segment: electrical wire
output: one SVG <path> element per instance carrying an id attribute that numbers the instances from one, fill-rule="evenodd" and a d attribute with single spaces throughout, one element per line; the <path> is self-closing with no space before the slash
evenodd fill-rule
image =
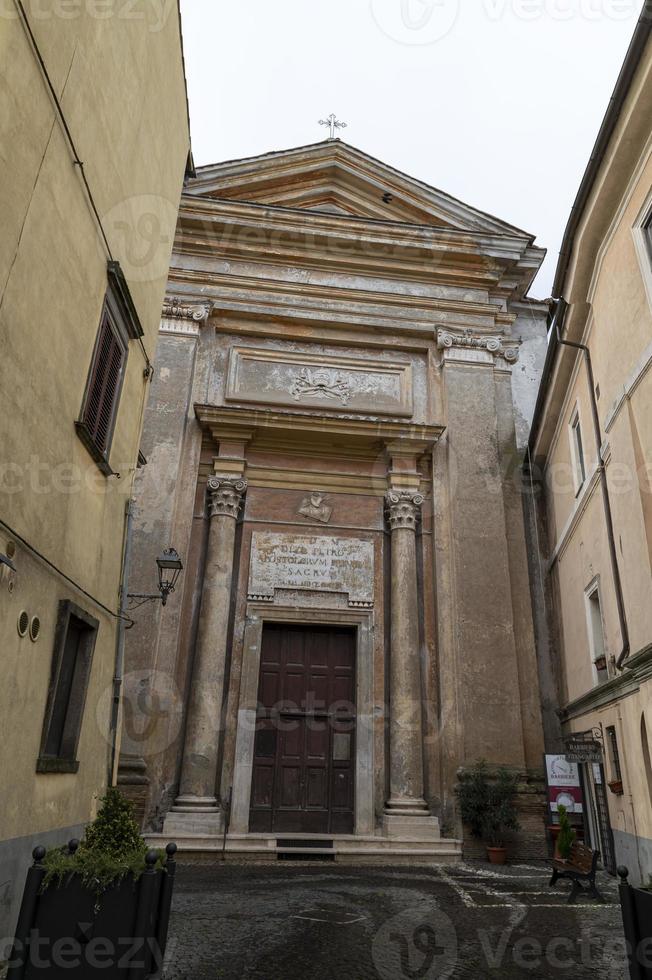
<path id="1" fill-rule="evenodd" d="M 30 25 L 22 0 L 15 0 L 23 26 L 27 33 L 54 103 L 61 123 L 72 151 L 74 163 L 79 169 L 84 183 L 90 204 L 98 224 L 109 257 L 113 262 L 113 257 L 109 243 L 84 170 L 84 165 L 79 156 L 71 133 L 45 63 Z"/>
<path id="2" fill-rule="evenodd" d="M 34 555 L 79 592 L 89 599 L 97 606 L 113 618 L 119 620 L 121 619 L 132 624 L 135 622 L 128 617 L 121 616 L 119 612 L 114 612 L 80 585 L 40 552 L 3 520 L 0 517 L 0 525 L 8 532 L 10 536 L 18 541 Z"/>
<path id="3" fill-rule="evenodd" d="M 74 164 L 79 170 L 89 202 L 101 234 L 109 259 L 115 261 L 95 200 L 86 175 L 83 162 L 80 158 L 71 132 L 44 60 L 28 19 L 22 0 L 14 0 L 22 23 L 40 67 L 44 79 L 47 85 L 59 119 L 71 149 Z M 152 367 L 151 362 L 141 336 L 138 340 L 146 363 L 146 376 L 151 377 Z"/>

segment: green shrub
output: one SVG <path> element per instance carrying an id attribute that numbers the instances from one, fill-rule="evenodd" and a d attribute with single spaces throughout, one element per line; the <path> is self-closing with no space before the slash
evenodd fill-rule
<path id="1" fill-rule="evenodd" d="M 76 851 L 69 853 L 68 848 L 55 848 L 48 851 L 44 859 L 46 874 L 42 886 L 44 890 L 52 884 L 61 885 L 74 874 L 79 875 L 86 886 L 90 888 L 98 895 L 130 874 L 136 881 L 146 868 L 145 858 L 147 847 L 134 819 L 132 804 L 113 786 L 107 790 L 95 820 L 86 827 L 85 833 Z M 163 854 L 160 853 L 157 866 L 163 866 Z"/>
<path id="2" fill-rule="evenodd" d="M 558 810 L 559 816 L 559 825 L 560 829 L 557 839 L 557 849 L 559 854 L 562 859 L 566 860 L 570 857 L 572 846 L 576 839 L 576 833 L 571 825 L 566 808 L 563 804 L 559 804 Z"/>
<path id="3" fill-rule="evenodd" d="M 518 784 L 517 777 L 506 769 L 502 768 L 492 775 L 486 762 L 482 759 L 460 775 L 460 781 L 456 789 L 462 821 L 469 827 L 473 836 L 484 841 L 490 846 L 503 846 L 505 832 L 519 830 L 519 825 L 515 800 Z"/>

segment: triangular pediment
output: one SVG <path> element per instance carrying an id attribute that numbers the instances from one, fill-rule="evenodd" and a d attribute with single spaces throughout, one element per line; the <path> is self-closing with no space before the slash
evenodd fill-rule
<path id="1" fill-rule="evenodd" d="M 533 241 L 532 236 L 389 166 L 340 140 L 328 140 L 313 145 L 202 167 L 197 170 L 197 176 L 186 185 L 185 193 L 202 197 L 236 201 L 366 219 L 407 223 L 489 234 L 526 236 Z"/>

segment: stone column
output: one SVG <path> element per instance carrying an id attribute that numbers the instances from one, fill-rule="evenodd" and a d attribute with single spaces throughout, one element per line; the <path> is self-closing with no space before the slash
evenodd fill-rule
<path id="1" fill-rule="evenodd" d="M 164 833 L 221 833 L 223 829 L 223 813 L 216 797 L 217 765 L 221 728 L 228 625 L 232 586 L 236 522 L 248 484 L 242 479 L 211 477 L 207 484 L 208 508 L 210 526 L 198 632 L 191 683 L 179 796 L 165 822 Z"/>
<path id="2" fill-rule="evenodd" d="M 422 708 L 422 694 L 417 594 L 416 527 L 424 497 L 414 490 L 392 489 L 385 495 L 391 532 L 391 618 L 390 685 L 390 797 L 387 802 L 383 823 L 385 833 L 392 837 L 433 839 L 439 836 L 438 820 L 430 815 L 424 795 Z"/>

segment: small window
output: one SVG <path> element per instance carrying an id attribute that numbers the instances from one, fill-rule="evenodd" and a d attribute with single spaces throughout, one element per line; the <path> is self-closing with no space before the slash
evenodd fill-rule
<path id="1" fill-rule="evenodd" d="M 608 727 L 606 730 L 611 774 L 613 779 L 617 781 L 622 781 L 622 775 L 616 731 L 615 727 Z"/>
<path id="2" fill-rule="evenodd" d="M 597 683 L 605 683 L 609 678 L 605 644 L 600 595 L 597 585 L 587 596 L 589 629 L 590 633 L 589 638 Z"/>
<path id="3" fill-rule="evenodd" d="M 108 285 L 79 419 L 75 422 L 78 434 L 91 455 L 105 474 L 112 474 L 109 456 L 127 358 L 129 339 L 142 336 L 142 330 L 125 280 L 118 263 L 111 262 L 109 266 Z"/>
<path id="4" fill-rule="evenodd" d="M 585 482 L 586 478 L 586 472 L 581 424 L 578 411 L 576 408 L 570 421 L 571 437 L 571 446 L 574 468 L 576 492 L 578 494 Z"/>
<path id="5" fill-rule="evenodd" d="M 94 648 L 99 625 L 98 621 L 70 601 L 62 601 L 59 605 L 59 613 L 56 630 L 50 682 L 39 757 L 37 764 L 37 772 L 77 772 L 79 765 L 76 757 Z"/>

